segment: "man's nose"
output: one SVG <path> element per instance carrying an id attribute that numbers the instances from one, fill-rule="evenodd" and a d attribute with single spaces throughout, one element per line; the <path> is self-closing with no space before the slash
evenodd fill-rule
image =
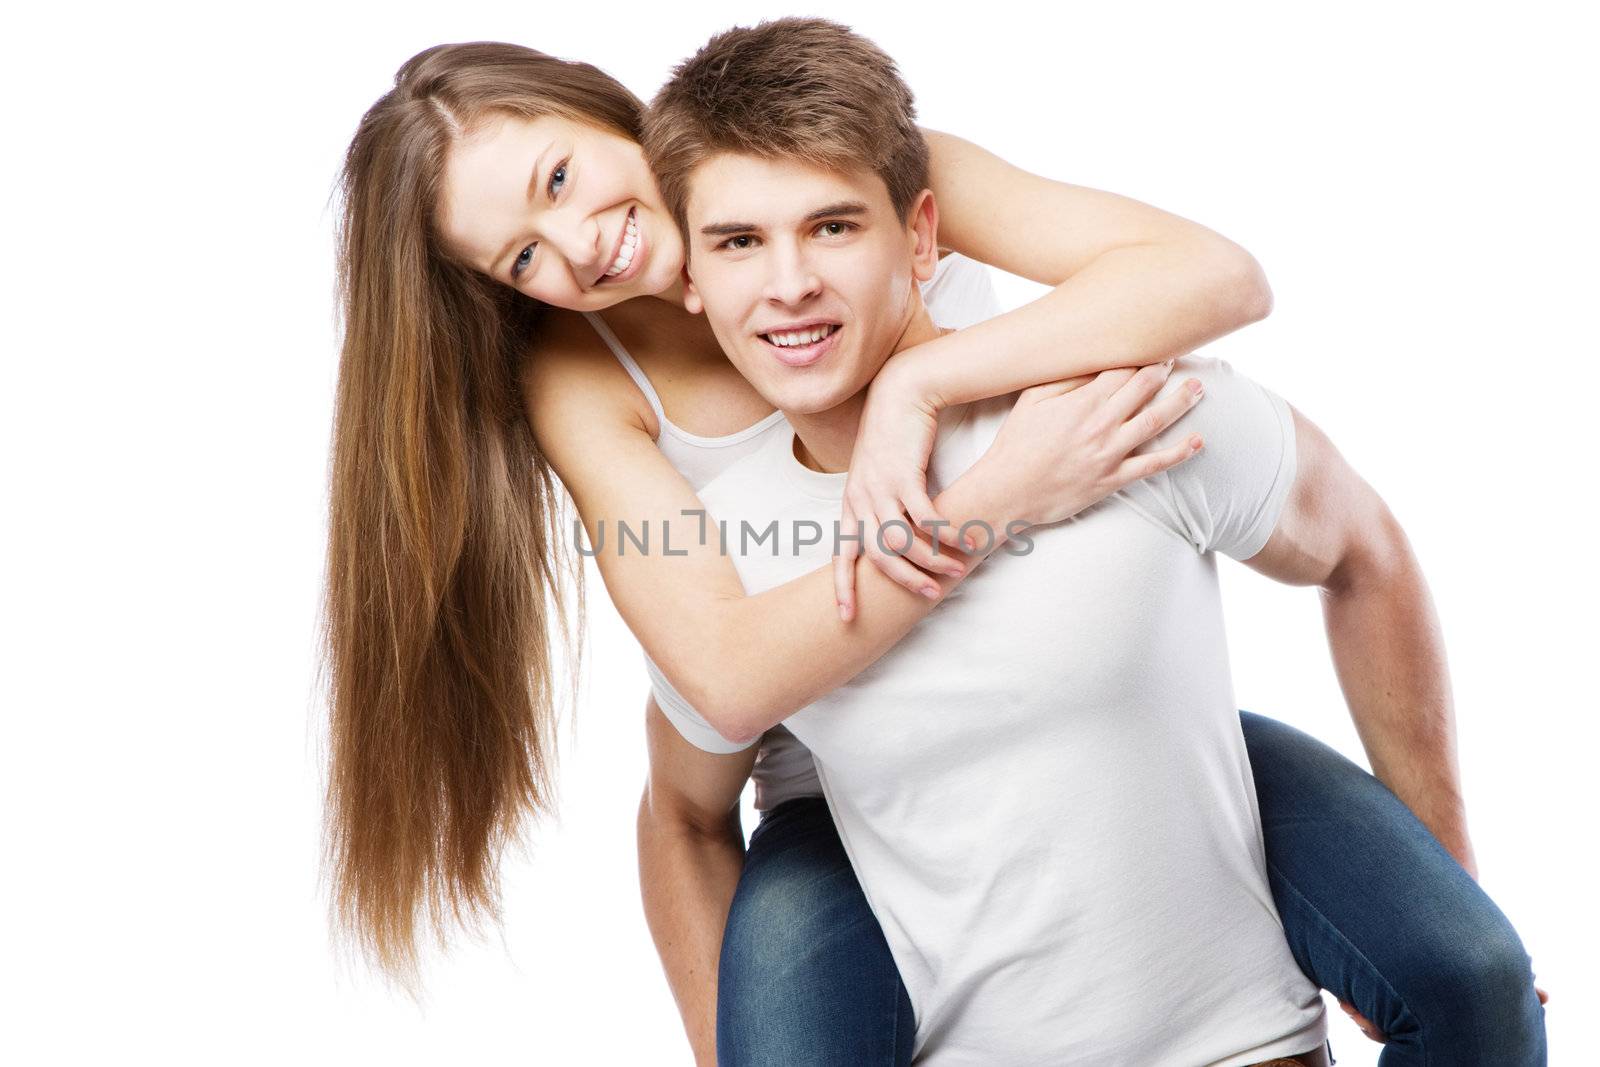
<path id="1" fill-rule="evenodd" d="M 817 296 L 821 290 L 821 280 L 802 251 L 796 246 L 775 242 L 768 257 L 769 273 L 764 295 L 771 302 L 791 306 L 800 304 Z"/>

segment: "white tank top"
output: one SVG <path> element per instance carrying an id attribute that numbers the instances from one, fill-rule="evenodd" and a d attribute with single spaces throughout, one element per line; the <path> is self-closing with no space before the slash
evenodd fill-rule
<path id="1" fill-rule="evenodd" d="M 671 422 L 647 375 L 600 316 L 586 311 L 584 315 L 647 399 L 659 423 L 658 448 L 697 492 L 734 462 L 755 452 L 776 433 L 790 429 L 781 411 L 776 411 L 751 426 L 727 435 L 710 437 L 694 434 Z M 998 315 L 1000 308 L 987 267 L 963 256 L 951 253 L 940 260 L 932 278 L 920 287 L 933 322 L 942 327 L 960 329 Z M 764 812 L 789 799 L 823 794 L 810 753 L 790 732 L 780 724 L 761 736 L 752 776 L 755 786 L 755 808 Z M 722 740 L 704 719 L 690 711 L 687 700 L 666 701 L 662 710 L 689 741 L 706 750 L 730 752 L 744 748 Z M 662 671 L 645 655 L 647 670 L 656 688 L 675 693 Z"/>

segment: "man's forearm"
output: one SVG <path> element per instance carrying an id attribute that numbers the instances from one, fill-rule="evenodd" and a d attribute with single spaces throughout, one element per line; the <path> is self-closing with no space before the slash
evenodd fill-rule
<path id="1" fill-rule="evenodd" d="M 736 817 L 723 830 L 700 829 L 651 811 L 647 795 L 638 819 L 638 843 L 641 890 L 647 922 L 699 1067 L 716 1067 L 715 1042 L 718 958 L 727 915 L 741 873 L 744 856 L 743 838 Z"/>
<path id="2" fill-rule="evenodd" d="M 1354 563 L 1340 580 L 1322 590 L 1325 620 L 1337 675 L 1374 774 L 1400 798 L 1474 878 L 1478 872 L 1467 828 L 1457 752 L 1454 710 L 1442 634 L 1422 572 L 1402 530 L 1395 524 L 1385 549 Z"/>

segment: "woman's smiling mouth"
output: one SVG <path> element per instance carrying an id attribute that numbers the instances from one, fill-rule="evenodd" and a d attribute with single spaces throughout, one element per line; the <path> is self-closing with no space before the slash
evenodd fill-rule
<path id="1" fill-rule="evenodd" d="M 636 208 L 630 208 L 621 231 L 610 264 L 596 281 L 595 285 L 614 283 L 631 279 L 642 266 L 643 237 L 637 223 Z"/>

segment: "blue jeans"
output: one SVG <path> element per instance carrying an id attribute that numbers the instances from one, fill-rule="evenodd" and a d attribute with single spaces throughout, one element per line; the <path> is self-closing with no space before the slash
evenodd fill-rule
<path id="1" fill-rule="evenodd" d="M 1373 776 L 1307 734 L 1264 716 L 1240 712 L 1257 789 L 1271 887 L 1294 958 L 1311 981 L 1349 1003 L 1388 1035 L 1380 1067 L 1531 1067 L 1547 1063 L 1543 1011 L 1534 992 L 1530 960 L 1506 917 L 1405 806 Z M 913 1034 L 912 1008 L 880 928 L 866 903 L 821 797 L 789 801 L 764 815 L 752 838 L 724 936 L 719 968 L 717 1042 L 721 1067 L 782 1064 L 786 1067 L 896 1067 L 910 1063 Z"/>

